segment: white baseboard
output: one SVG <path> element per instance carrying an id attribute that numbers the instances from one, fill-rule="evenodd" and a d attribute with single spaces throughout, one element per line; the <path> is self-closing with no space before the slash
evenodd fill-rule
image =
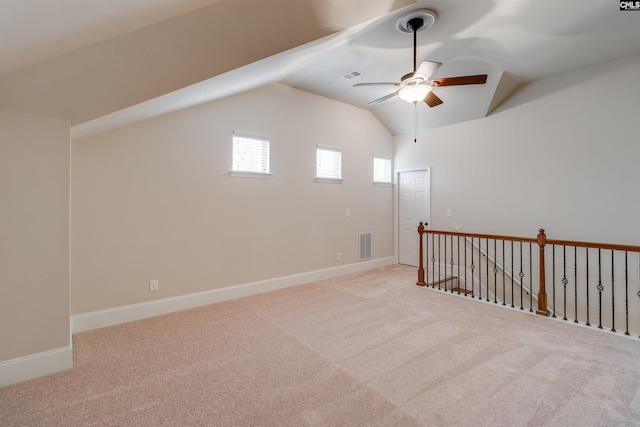
<path id="1" fill-rule="evenodd" d="M 72 350 L 71 346 L 61 348 L 0 362 L 0 387 L 2 387 L 36 378 L 72 368 L 73 360 Z"/>
<path id="2" fill-rule="evenodd" d="M 258 294 L 312 282 L 398 263 L 395 257 L 387 257 L 378 259 L 292 275 L 201 292 L 163 299 L 75 315 L 71 317 L 71 323 L 72 333 L 77 333 L 151 317 L 187 309 Z"/>

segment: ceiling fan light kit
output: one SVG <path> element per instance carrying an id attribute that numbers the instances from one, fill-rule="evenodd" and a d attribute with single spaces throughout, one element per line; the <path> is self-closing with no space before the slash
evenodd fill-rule
<path id="1" fill-rule="evenodd" d="M 431 87 L 425 84 L 420 84 L 418 85 L 408 86 L 401 89 L 398 93 L 398 96 L 403 100 L 415 104 L 424 100 L 427 95 L 431 90 Z"/>
<path id="2" fill-rule="evenodd" d="M 430 29 L 436 23 L 437 15 L 434 11 L 427 9 L 417 9 L 403 15 L 396 20 L 395 25 L 400 32 L 413 35 L 413 71 L 402 76 L 400 82 L 395 83 L 358 83 L 353 86 L 383 86 L 388 85 L 398 87 L 396 91 L 368 103 L 374 105 L 392 98 L 397 95 L 401 99 L 415 105 L 423 101 L 431 108 L 444 103 L 431 89 L 435 87 L 463 85 L 482 84 L 486 82 L 487 74 L 452 77 L 447 77 L 431 79 L 435 72 L 442 64 L 438 62 L 425 60 L 417 68 L 417 33 Z"/>

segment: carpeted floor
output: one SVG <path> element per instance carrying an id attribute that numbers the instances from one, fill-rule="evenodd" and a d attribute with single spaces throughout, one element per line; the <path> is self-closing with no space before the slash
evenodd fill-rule
<path id="1" fill-rule="evenodd" d="M 74 335 L 74 368 L 68 371 L 0 389 L 0 426 L 86 426 L 93 425 L 148 426 L 168 425 L 177 426 L 424 426 L 640 426 L 640 340 L 575 326 L 416 286 L 415 268 L 392 266 L 380 269 Z"/>

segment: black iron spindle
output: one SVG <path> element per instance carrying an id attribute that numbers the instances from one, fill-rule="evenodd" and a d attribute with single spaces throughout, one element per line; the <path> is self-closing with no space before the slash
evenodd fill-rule
<path id="1" fill-rule="evenodd" d="M 578 274 L 577 265 L 578 261 L 577 252 L 577 246 L 574 246 L 574 323 L 579 323 L 578 320 L 577 308 L 578 302 L 577 288 L 578 286 Z"/>
<path id="2" fill-rule="evenodd" d="M 483 254 L 482 245 L 482 240 L 480 237 L 478 240 L 478 277 L 479 284 L 478 282 L 479 292 L 479 298 L 483 300 L 482 291 L 482 258 Z"/>
<path id="3" fill-rule="evenodd" d="M 436 285 L 436 236 L 438 236 L 438 241 L 440 241 L 440 235 L 436 234 L 431 241 L 432 248 L 431 261 L 431 288 L 435 289 Z M 438 245 L 438 249 L 440 247 L 439 243 Z"/>
<path id="4" fill-rule="evenodd" d="M 505 241 L 503 238 L 502 243 L 502 278 L 503 302 L 503 306 L 506 305 L 506 281 L 505 250 Z"/>
<path id="5" fill-rule="evenodd" d="M 454 278 L 454 268 L 453 247 L 453 236 L 450 236 L 450 263 L 451 283 L 451 293 L 455 292 L 454 291 L 453 285 L 454 281 L 453 276 Z M 446 291 L 446 287 L 445 285 L 445 289 Z"/>
<path id="6" fill-rule="evenodd" d="M 589 301 L 590 303 L 589 296 L 589 248 L 585 248 L 586 268 L 586 311 L 587 309 L 586 318 L 586 325 L 591 327 L 590 322 L 590 312 Z"/>
<path id="7" fill-rule="evenodd" d="M 493 270 L 494 274 L 494 303 L 498 304 L 497 303 L 497 274 L 498 270 L 497 265 L 497 241 L 498 240 L 494 239 L 494 260 L 493 264 L 494 266 Z"/>
<path id="8" fill-rule="evenodd" d="M 482 276 L 481 272 L 482 262 L 481 256 L 482 258 L 482 247 L 481 243 L 482 239 L 480 237 L 478 240 L 478 268 L 479 274 L 478 272 L 479 283 L 478 288 L 479 286 L 479 299 L 482 300 L 482 284 L 481 282 Z"/>
<path id="9" fill-rule="evenodd" d="M 472 298 L 475 298 L 475 276 L 474 272 L 475 268 L 474 259 L 474 249 L 473 236 L 471 239 L 471 265 L 470 265 L 472 281 Z"/>
<path id="10" fill-rule="evenodd" d="M 447 260 L 447 237 L 445 234 L 444 239 L 444 276 L 445 274 L 444 282 L 442 277 L 439 278 L 445 291 L 446 291 L 447 285 L 446 278 Z M 440 289 L 440 285 L 439 283 L 439 287 Z"/>
<path id="11" fill-rule="evenodd" d="M 552 267 L 552 297 L 553 315 L 552 317 L 556 318 L 556 294 L 555 290 L 556 286 L 555 285 L 556 281 L 555 266 L 555 245 L 552 245 L 552 260 L 553 258 Z"/>
<path id="12" fill-rule="evenodd" d="M 521 299 L 520 304 L 520 309 L 523 310 L 523 296 L 524 280 L 523 263 L 522 242 L 520 242 L 520 270 L 519 274 L 520 282 L 519 287 L 520 285 L 520 293 Z"/>
<path id="13" fill-rule="evenodd" d="M 514 308 L 514 298 L 515 300 L 514 293 L 514 243 L 515 242 L 511 241 L 511 307 Z"/>
<path id="14" fill-rule="evenodd" d="M 431 258 L 432 264 L 432 279 L 431 284 L 432 288 L 435 288 L 435 260 L 436 262 L 435 253 L 435 239 L 436 235 L 432 236 L 432 260 Z"/>
<path id="15" fill-rule="evenodd" d="M 532 244 L 533 243 L 529 242 L 529 251 L 530 259 L 529 261 L 530 273 L 529 277 L 530 281 L 529 293 L 530 305 L 530 312 L 533 312 L 533 301 L 532 303 L 533 295 L 533 289 L 532 285 L 533 273 L 533 265 L 532 258 L 533 260 L 532 249 Z"/>
<path id="16" fill-rule="evenodd" d="M 487 289 L 486 301 L 489 302 L 490 300 L 489 296 L 490 290 L 489 268 L 489 238 L 486 238 L 486 257 L 485 255 L 486 261 L 486 291 Z"/>
<path id="17" fill-rule="evenodd" d="M 625 251 L 625 335 L 630 335 L 629 332 L 629 317 L 628 296 L 628 253 L 629 252 Z"/>
<path id="18" fill-rule="evenodd" d="M 601 250 L 599 247 L 598 252 L 598 284 L 597 289 L 599 293 L 599 321 L 598 328 L 602 330 L 602 293 L 604 289 L 604 287 L 602 284 L 601 258 Z"/>
<path id="19" fill-rule="evenodd" d="M 457 288 L 458 290 L 458 294 L 460 294 L 460 276 L 461 278 L 460 271 L 460 236 L 457 236 L 457 266 L 458 274 L 457 272 L 458 281 L 457 279 L 458 284 Z"/>
<path id="20" fill-rule="evenodd" d="M 611 330 L 612 332 L 616 332 L 615 325 L 615 289 L 614 284 L 615 280 L 614 265 L 614 250 L 611 250 L 611 279 L 612 301 L 612 326 Z"/>
<path id="21" fill-rule="evenodd" d="M 438 287 L 439 291 L 441 288 L 441 282 L 442 278 L 441 271 L 442 263 L 441 256 L 442 250 L 441 239 L 442 235 L 439 235 L 438 238 Z M 445 239 L 445 246 L 446 244 L 446 237 Z M 446 254 L 446 247 L 445 249 L 445 256 Z"/>
<path id="22" fill-rule="evenodd" d="M 566 314 L 567 300 L 567 288 L 568 280 L 566 276 L 566 246 L 563 246 L 563 277 L 562 281 L 563 285 L 563 320 L 567 320 Z"/>
<path id="23" fill-rule="evenodd" d="M 465 292 L 465 296 L 467 296 L 467 242 L 465 237 L 464 244 L 464 272 Z"/>

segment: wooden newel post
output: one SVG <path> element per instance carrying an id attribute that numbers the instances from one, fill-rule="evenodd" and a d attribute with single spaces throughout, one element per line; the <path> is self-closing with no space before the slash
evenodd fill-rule
<path id="1" fill-rule="evenodd" d="M 418 280 L 415 285 L 422 286 L 426 285 L 425 279 L 425 275 L 423 265 L 423 236 L 425 229 L 423 222 L 420 222 L 418 227 L 419 239 L 419 259 Z"/>
<path id="2" fill-rule="evenodd" d="M 547 301 L 546 287 L 545 278 L 546 278 L 545 271 L 545 254 L 544 250 L 546 242 L 546 237 L 544 229 L 540 229 L 537 238 L 537 242 L 539 246 L 539 258 L 540 256 L 539 265 L 539 283 L 538 304 L 538 308 L 536 314 L 545 316 L 549 316 Z"/>

